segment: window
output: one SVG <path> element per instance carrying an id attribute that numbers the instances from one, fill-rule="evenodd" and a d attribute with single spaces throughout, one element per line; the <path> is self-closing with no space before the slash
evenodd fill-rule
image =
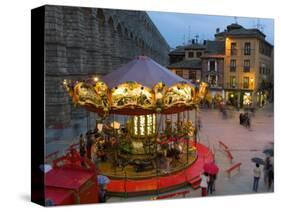
<path id="1" fill-rule="evenodd" d="M 245 42 L 244 47 L 244 55 L 251 55 L 251 43 L 249 42 Z"/>
<path id="2" fill-rule="evenodd" d="M 181 77 L 183 77 L 183 70 L 176 70 L 176 74 Z"/>
<path id="3" fill-rule="evenodd" d="M 202 56 L 202 52 L 197 52 L 196 55 L 197 58 L 200 58 Z"/>
<path id="4" fill-rule="evenodd" d="M 236 70 L 236 60 L 232 59 L 230 61 L 230 70 L 231 72 L 235 72 Z"/>
<path id="5" fill-rule="evenodd" d="M 250 70 L 250 60 L 244 60 L 244 72 L 249 72 Z"/>
<path id="6" fill-rule="evenodd" d="M 209 75 L 208 80 L 209 78 L 208 82 L 211 86 L 212 87 L 216 87 L 217 85 L 217 79 L 216 75 Z"/>
<path id="7" fill-rule="evenodd" d="M 237 44 L 235 43 L 231 43 L 231 55 L 237 55 Z"/>
<path id="8" fill-rule="evenodd" d="M 194 52 L 188 52 L 188 56 L 189 58 L 193 58 L 194 56 Z"/>
<path id="9" fill-rule="evenodd" d="M 244 89 L 248 89 L 249 87 L 249 77 L 244 77 L 243 80 L 243 87 Z"/>
<path id="10" fill-rule="evenodd" d="M 237 87 L 236 86 L 236 77 L 235 76 L 231 76 L 230 79 L 230 86 L 233 88 Z"/>
<path id="11" fill-rule="evenodd" d="M 189 80 L 191 80 L 195 82 L 196 80 L 196 71 L 189 71 Z"/>
<path id="12" fill-rule="evenodd" d="M 215 61 L 209 61 L 210 67 L 209 71 L 215 71 Z"/>

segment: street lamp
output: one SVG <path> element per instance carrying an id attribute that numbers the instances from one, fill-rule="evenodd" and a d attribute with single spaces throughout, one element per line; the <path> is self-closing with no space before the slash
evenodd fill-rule
<path id="1" fill-rule="evenodd" d="M 96 83 L 99 79 L 96 75 L 93 79 Z"/>

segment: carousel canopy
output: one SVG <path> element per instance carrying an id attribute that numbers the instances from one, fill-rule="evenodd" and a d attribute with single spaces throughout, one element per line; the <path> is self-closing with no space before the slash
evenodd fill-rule
<path id="1" fill-rule="evenodd" d="M 161 65 L 156 62 L 152 59 L 146 56 L 138 56 L 133 60 L 122 66 L 118 69 L 102 77 L 102 81 L 103 81 L 111 88 L 115 87 L 123 83 L 130 81 L 134 81 L 144 86 L 151 88 L 155 85 L 160 82 L 164 83 L 167 86 L 171 86 L 175 84 L 180 82 L 184 82 L 192 85 L 190 82 L 180 77 Z"/>
<path id="2" fill-rule="evenodd" d="M 63 84 L 71 97 L 74 104 L 84 107 L 88 110 L 94 112 L 101 114 L 106 114 L 111 113 L 131 115 L 141 115 L 161 112 L 166 114 L 179 112 L 189 108 L 193 108 L 199 103 L 201 99 L 205 97 L 207 84 L 202 82 L 198 91 L 193 84 L 188 81 L 183 79 L 157 63 L 148 57 L 144 56 L 140 56 L 116 70 L 103 77 L 101 81 L 95 82 L 95 80 L 88 79 L 80 81 L 64 80 Z"/>

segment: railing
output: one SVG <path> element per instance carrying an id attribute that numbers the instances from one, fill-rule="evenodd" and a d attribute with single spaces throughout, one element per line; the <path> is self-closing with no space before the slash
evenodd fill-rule
<path id="1" fill-rule="evenodd" d="M 209 82 L 209 87 L 212 88 L 222 88 L 223 86 L 222 85 L 214 84 L 210 84 Z"/>
<path id="2" fill-rule="evenodd" d="M 256 49 L 250 48 L 252 49 L 242 48 L 236 48 L 234 49 L 226 49 L 226 55 L 235 56 L 240 56 L 242 55 L 247 56 L 251 56 L 251 54 L 253 54 L 255 50 Z"/>
<path id="3" fill-rule="evenodd" d="M 236 70 L 236 66 L 230 66 L 230 69 L 229 67 L 230 72 L 235 72 Z"/>
<path id="4" fill-rule="evenodd" d="M 227 89 L 239 89 L 252 90 L 253 88 L 253 87 L 249 85 L 247 86 L 243 83 L 232 83 L 234 84 L 230 83 L 226 83 L 225 85 L 224 83 L 224 88 Z"/>

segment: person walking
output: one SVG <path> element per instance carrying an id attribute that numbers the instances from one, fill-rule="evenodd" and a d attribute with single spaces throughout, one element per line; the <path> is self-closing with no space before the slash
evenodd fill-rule
<path id="1" fill-rule="evenodd" d="M 79 143 L 79 152 L 81 157 L 85 157 L 84 156 L 86 152 L 85 151 L 85 141 L 83 135 L 84 134 L 80 134 Z"/>
<path id="2" fill-rule="evenodd" d="M 253 191 L 257 192 L 258 190 L 259 181 L 261 174 L 261 169 L 259 164 L 256 164 L 256 166 L 253 171 L 254 175 L 253 190 Z"/>
<path id="3" fill-rule="evenodd" d="M 215 190 L 215 186 L 216 174 L 212 174 L 212 176 L 210 173 L 209 177 L 208 188 L 207 190 L 208 194 L 212 194 Z"/>
<path id="4" fill-rule="evenodd" d="M 101 186 L 99 190 L 99 202 L 101 203 L 105 203 L 107 200 L 107 194 L 106 190 L 104 186 Z"/>
<path id="5" fill-rule="evenodd" d="M 239 120 L 241 126 L 243 123 L 243 113 L 240 113 L 239 116 Z"/>
<path id="6" fill-rule="evenodd" d="M 274 177 L 274 169 L 272 164 L 270 164 L 268 170 L 268 190 L 271 190 L 272 185 Z"/>
<path id="7" fill-rule="evenodd" d="M 265 163 L 263 171 L 264 175 L 264 184 L 267 185 L 268 185 L 268 177 L 270 166 L 271 165 L 270 162 L 270 158 L 268 155 L 265 160 Z"/>
<path id="8" fill-rule="evenodd" d="M 200 131 L 202 126 L 201 119 L 202 118 L 198 117 L 197 122 L 198 130 Z"/>
<path id="9" fill-rule="evenodd" d="M 201 181 L 200 185 L 201 189 L 201 196 L 204 197 L 202 196 L 207 196 L 207 191 L 209 179 L 208 173 L 204 172 L 201 176 Z"/>

